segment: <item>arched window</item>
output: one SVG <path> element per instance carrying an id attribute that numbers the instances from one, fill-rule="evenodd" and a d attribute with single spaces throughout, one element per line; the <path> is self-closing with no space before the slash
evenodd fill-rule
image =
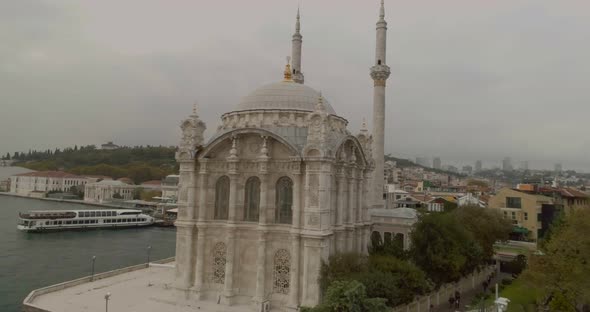
<path id="1" fill-rule="evenodd" d="M 293 183 L 291 179 L 287 177 L 281 177 L 278 181 L 276 185 L 276 223 L 291 224 L 292 222 L 292 213 L 293 191 Z"/>
<path id="2" fill-rule="evenodd" d="M 244 213 L 244 220 L 249 221 L 259 221 L 260 190 L 260 182 L 259 178 L 255 177 L 250 177 L 247 181 L 245 187 Z"/>
<path id="3" fill-rule="evenodd" d="M 215 202 L 214 219 L 228 219 L 229 203 L 229 188 L 230 182 L 228 176 L 223 176 L 218 179 L 216 184 L 215 193 Z"/>
<path id="4" fill-rule="evenodd" d="M 275 293 L 288 294 L 289 290 L 290 282 L 290 255 L 288 251 L 284 249 L 279 249 L 275 254 L 274 258 L 273 271 L 273 290 Z"/>
<path id="5" fill-rule="evenodd" d="M 213 253 L 212 265 L 213 263 L 212 274 L 212 282 L 219 284 L 224 284 L 225 278 L 226 253 L 226 246 L 223 242 L 219 242 L 214 245 L 212 255 Z"/>

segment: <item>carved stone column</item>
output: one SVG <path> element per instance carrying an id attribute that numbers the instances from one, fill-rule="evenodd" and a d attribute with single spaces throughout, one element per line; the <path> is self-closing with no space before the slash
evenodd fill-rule
<path id="1" fill-rule="evenodd" d="M 198 208 L 199 206 L 198 212 L 198 216 L 197 220 L 202 222 L 206 220 L 207 206 L 207 194 L 209 193 L 208 180 L 208 175 L 207 164 L 206 159 L 202 159 L 204 160 L 200 162 L 199 183 L 199 189 Z"/>
<path id="2" fill-rule="evenodd" d="M 206 229 L 199 226 L 197 236 L 197 244 L 196 265 L 195 276 L 194 289 L 196 293 L 196 299 L 199 300 L 202 298 L 203 285 L 205 272 L 204 273 L 205 251 L 205 245 L 206 235 L 205 233 Z"/>
<path id="3" fill-rule="evenodd" d="M 236 259 L 235 255 L 236 241 L 236 231 L 235 224 L 237 220 L 237 212 L 238 198 L 237 194 L 238 188 L 238 164 L 239 160 L 237 156 L 237 138 L 232 138 L 232 147 L 230 151 L 230 155 L 227 159 L 229 166 L 228 174 L 230 179 L 229 211 L 228 216 L 227 241 L 227 248 L 225 274 L 224 289 L 224 299 L 226 305 L 233 305 L 234 289 L 233 285 L 234 279 L 234 270 Z"/>
<path id="4" fill-rule="evenodd" d="M 302 162 L 298 159 L 293 162 L 292 173 L 294 177 L 293 192 L 293 219 L 292 225 L 293 229 L 301 229 L 301 214 L 302 210 L 301 195 L 301 188 L 302 190 L 301 183 L 302 185 L 301 178 L 301 171 L 300 162 Z"/>
<path id="5" fill-rule="evenodd" d="M 346 235 L 342 227 L 346 219 L 345 218 L 346 211 L 345 184 L 346 177 L 345 176 L 345 169 L 341 166 L 337 172 L 337 199 L 336 220 L 336 224 L 337 230 L 335 231 L 336 249 L 337 252 L 345 252 L 345 245 L 344 241 Z"/>
<path id="6" fill-rule="evenodd" d="M 299 297 L 300 275 L 300 268 L 301 246 L 301 240 L 300 235 L 294 233 L 291 237 L 292 244 L 291 251 L 290 285 L 288 305 L 288 309 L 289 308 L 296 311 L 300 304 Z"/>
<path id="7" fill-rule="evenodd" d="M 232 227 L 228 231 L 227 245 L 226 264 L 225 269 L 224 292 L 224 303 L 228 305 L 233 305 L 234 289 L 233 285 L 234 279 L 235 255 L 236 239 L 236 229 Z"/>
<path id="8" fill-rule="evenodd" d="M 266 249 L 267 241 L 266 232 L 259 232 L 258 246 L 257 263 L 256 261 L 257 269 L 256 284 L 256 288 L 254 300 L 259 310 L 267 299 L 265 293 L 266 295 L 266 287 L 265 283 L 266 277 Z"/>

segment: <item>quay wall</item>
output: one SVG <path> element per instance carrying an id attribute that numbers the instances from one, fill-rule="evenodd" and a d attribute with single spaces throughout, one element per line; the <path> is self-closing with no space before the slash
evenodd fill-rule
<path id="1" fill-rule="evenodd" d="M 23 198 L 36 200 L 40 200 L 56 202 L 60 202 L 85 205 L 91 206 L 104 207 L 116 209 L 129 209 L 129 207 L 117 205 L 102 203 L 98 203 L 81 200 L 61 199 L 53 198 L 39 197 L 35 197 L 18 194 L 7 192 L 0 192 L 0 196 L 9 196 Z"/>
<path id="2" fill-rule="evenodd" d="M 417 298 L 412 302 L 407 304 L 398 306 L 392 309 L 391 312 L 429 312 L 431 303 L 435 307 L 442 303 L 446 303 L 449 297 L 453 295 L 457 290 L 461 293 L 463 293 L 476 288 L 481 288 L 481 284 L 486 280 L 491 273 L 498 271 L 498 265 L 493 265 L 485 268 L 478 272 L 476 271 L 464 277 L 456 283 L 449 283 L 441 286 L 439 289 L 428 294 Z"/>
<path id="3" fill-rule="evenodd" d="M 168 258 L 159 260 L 148 263 L 141 264 L 105 272 L 96 274 L 93 276 L 88 276 L 73 280 L 57 284 L 34 290 L 23 300 L 21 312 L 51 312 L 53 311 L 48 311 L 37 306 L 33 303 L 36 297 L 49 293 L 61 290 L 97 280 L 103 279 L 122 274 L 147 268 L 153 264 L 160 265 L 167 264 L 174 261 L 175 257 Z"/>

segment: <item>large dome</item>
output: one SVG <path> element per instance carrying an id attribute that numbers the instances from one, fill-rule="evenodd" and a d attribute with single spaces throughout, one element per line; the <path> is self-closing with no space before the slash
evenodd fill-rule
<path id="1" fill-rule="evenodd" d="M 314 111 L 319 99 L 319 92 L 307 86 L 291 81 L 283 81 L 262 86 L 243 98 L 236 108 L 236 111 L 255 110 L 267 109 L 271 110 L 293 110 Z M 336 115 L 335 111 L 328 102 L 324 99 L 324 105 L 327 113 Z"/>

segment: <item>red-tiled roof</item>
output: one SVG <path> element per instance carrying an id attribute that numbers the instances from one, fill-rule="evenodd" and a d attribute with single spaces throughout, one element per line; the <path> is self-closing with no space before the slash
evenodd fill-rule
<path id="1" fill-rule="evenodd" d="M 559 190 L 562 196 L 566 197 L 579 198 L 585 198 L 589 197 L 588 194 L 582 192 L 576 189 L 572 188 L 563 188 Z"/>
<path id="2" fill-rule="evenodd" d="M 36 171 L 34 172 L 30 172 L 26 173 L 18 174 L 16 176 L 37 177 L 59 178 L 83 178 L 83 177 L 65 172 L 61 171 Z"/>

